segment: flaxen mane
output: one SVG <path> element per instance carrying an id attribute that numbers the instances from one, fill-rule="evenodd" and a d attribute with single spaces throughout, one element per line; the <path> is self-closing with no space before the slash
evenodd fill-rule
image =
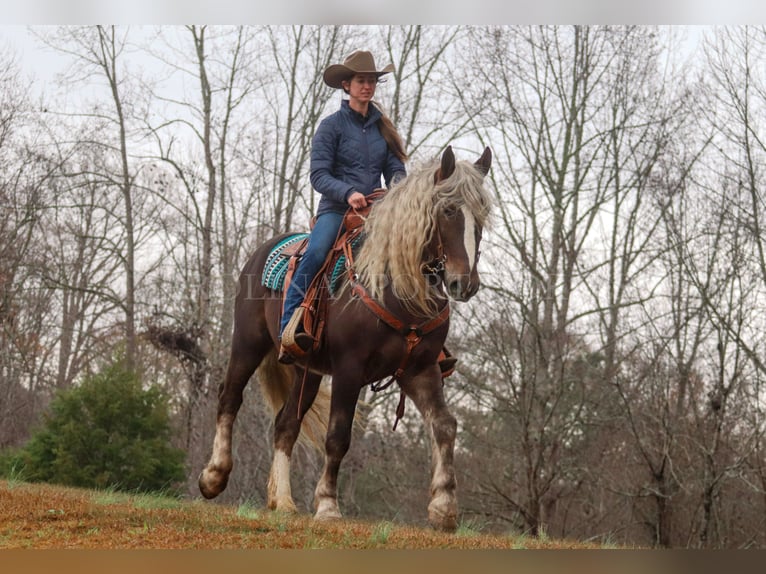
<path id="1" fill-rule="evenodd" d="M 440 163 L 436 162 L 414 172 L 389 191 L 383 200 L 375 204 L 365 225 L 367 236 L 356 262 L 356 267 L 360 280 L 374 298 L 381 300 L 386 286 L 390 284 L 395 295 L 401 299 L 410 312 L 425 316 L 435 314 L 435 300 L 422 272 L 424 249 L 431 240 L 436 226 L 436 215 L 447 207 L 458 209 L 465 205 L 476 220 L 477 225 L 484 226 L 489 213 L 490 199 L 483 185 L 483 176 L 470 161 L 458 161 L 451 176 L 434 185 L 434 175 Z"/>

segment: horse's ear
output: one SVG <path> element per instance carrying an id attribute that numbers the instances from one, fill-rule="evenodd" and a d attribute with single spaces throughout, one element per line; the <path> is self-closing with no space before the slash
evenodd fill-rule
<path id="1" fill-rule="evenodd" d="M 446 149 L 442 155 L 440 167 L 436 175 L 436 182 L 446 179 L 451 176 L 455 169 L 455 157 L 450 144 Z"/>
<path id="2" fill-rule="evenodd" d="M 474 164 L 477 169 L 485 176 L 487 175 L 490 169 L 492 160 L 492 154 L 490 148 L 486 147 L 481 157 Z"/>

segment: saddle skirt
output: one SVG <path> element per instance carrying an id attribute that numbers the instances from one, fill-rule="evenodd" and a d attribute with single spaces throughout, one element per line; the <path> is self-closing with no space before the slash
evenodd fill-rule
<path id="1" fill-rule="evenodd" d="M 352 257 L 356 254 L 363 241 L 364 231 L 364 223 L 372 208 L 373 204 L 385 196 L 386 190 L 380 188 L 367 196 L 368 205 L 360 210 L 350 209 L 346 212 L 341 229 L 317 277 L 324 273 L 328 278 L 331 291 L 335 293 L 340 286 L 346 264 L 346 256 L 344 252 L 344 245 L 348 243 L 352 248 Z M 308 243 L 309 233 L 295 233 L 282 238 L 272 249 L 267 258 L 262 275 L 262 284 L 266 287 L 275 291 L 284 291 L 285 281 L 291 275 L 290 268 L 290 260 L 293 259 L 293 267 L 306 248 Z"/>
<path id="2" fill-rule="evenodd" d="M 285 328 L 282 337 L 282 344 L 295 357 L 301 357 L 306 352 L 295 344 L 294 334 L 302 322 L 304 331 L 314 338 L 314 351 L 321 346 L 329 298 L 341 286 L 345 270 L 347 276 L 347 257 L 354 257 L 353 245 L 358 249 L 361 244 L 365 222 L 374 202 L 385 195 L 385 190 L 379 190 L 367 196 L 367 206 L 360 210 L 350 209 L 346 212 L 341 229 L 323 265 L 311 283 L 301 304 Z M 284 293 L 289 285 L 301 255 L 305 252 L 308 242 L 309 234 L 297 233 L 282 238 L 272 249 L 267 257 L 262 274 L 261 283 L 268 288 L 283 293 L 282 300 L 284 306 Z"/>

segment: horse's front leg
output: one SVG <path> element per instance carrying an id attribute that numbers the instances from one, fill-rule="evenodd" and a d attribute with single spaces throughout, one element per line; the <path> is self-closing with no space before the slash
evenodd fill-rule
<path id="1" fill-rule="evenodd" d="M 337 479 L 340 465 L 350 446 L 351 436 L 356 404 L 361 390 L 356 373 L 362 372 L 355 367 L 346 369 L 341 369 L 333 374 L 331 404 L 331 409 L 325 447 L 326 453 L 324 469 L 316 488 L 314 503 L 316 520 L 327 520 L 342 518 L 337 499 Z"/>
<path id="2" fill-rule="evenodd" d="M 430 433 L 432 446 L 430 500 L 428 507 L 429 521 L 434 528 L 451 532 L 457 529 L 457 510 L 456 481 L 454 467 L 454 449 L 457 426 L 456 418 L 448 411 L 444 398 L 442 380 L 438 365 L 434 364 L 412 378 L 404 378 L 401 382 L 401 388 L 416 406 L 423 417 Z"/>

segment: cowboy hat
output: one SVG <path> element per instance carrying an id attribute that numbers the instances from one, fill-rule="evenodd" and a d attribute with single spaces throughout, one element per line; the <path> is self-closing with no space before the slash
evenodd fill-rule
<path id="1" fill-rule="evenodd" d="M 394 66 L 389 64 L 381 70 L 376 69 L 374 58 L 370 52 L 361 50 L 354 52 L 346 58 L 342 64 L 335 64 L 328 66 L 324 72 L 323 78 L 325 83 L 332 88 L 342 88 L 342 81 L 347 80 L 357 73 L 374 74 L 379 77 L 390 72 L 394 71 Z"/>

